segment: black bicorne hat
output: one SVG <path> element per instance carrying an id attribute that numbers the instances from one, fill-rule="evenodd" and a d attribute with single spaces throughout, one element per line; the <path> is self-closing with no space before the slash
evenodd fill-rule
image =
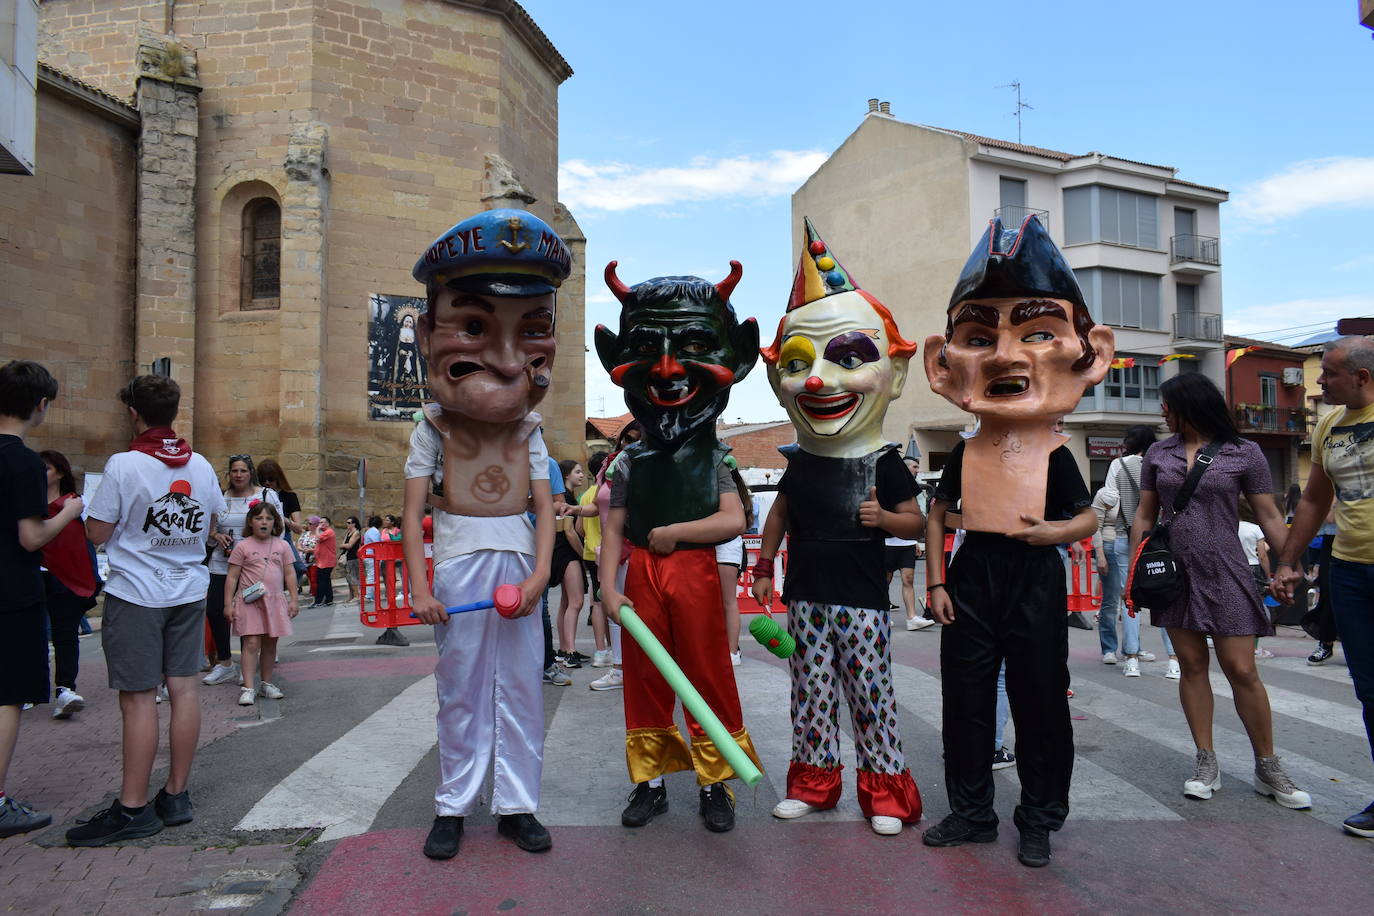
<path id="1" fill-rule="evenodd" d="M 1027 215 L 1016 232 L 1006 229 L 999 218 L 990 219 L 988 228 L 976 246 L 962 270 L 950 299 L 949 310 L 961 301 L 1034 296 L 1064 300 L 1086 309 L 1086 304 L 1074 273 L 1042 223 L 1033 215 Z"/>

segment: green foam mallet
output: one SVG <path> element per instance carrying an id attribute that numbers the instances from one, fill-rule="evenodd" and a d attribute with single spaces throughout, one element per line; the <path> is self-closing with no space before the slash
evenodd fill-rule
<path id="1" fill-rule="evenodd" d="M 797 647 L 795 639 L 769 615 L 758 615 L 749 624 L 749 631 L 758 642 L 774 655 L 783 659 L 791 657 L 795 652 Z"/>
<path id="2" fill-rule="evenodd" d="M 761 779 L 762 773 L 731 735 L 652 632 L 629 606 L 623 604 L 620 610 L 620 624 L 636 641 L 707 735 L 715 744 L 737 775 L 745 784 L 753 786 Z"/>

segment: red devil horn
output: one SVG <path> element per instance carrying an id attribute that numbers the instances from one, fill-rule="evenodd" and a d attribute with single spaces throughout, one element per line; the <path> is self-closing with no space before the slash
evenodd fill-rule
<path id="1" fill-rule="evenodd" d="M 730 260 L 731 272 L 726 278 L 715 286 L 722 300 L 728 302 L 733 291 L 742 276 L 742 267 L 741 263 L 735 260 Z"/>
<path id="2" fill-rule="evenodd" d="M 623 305 L 632 291 L 617 277 L 616 270 L 618 261 L 612 260 L 606 266 L 604 275 L 605 281 L 612 292 Z"/>

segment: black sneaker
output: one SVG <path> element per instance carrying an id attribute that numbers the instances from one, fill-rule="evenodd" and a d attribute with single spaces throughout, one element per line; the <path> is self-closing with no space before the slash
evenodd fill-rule
<path id="1" fill-rule="evenodd" d="M 1016 758 L 1014 753 L 1004 747 L 999 747 L 993 755 L 991 768 L 995 771 L 1011 767 L 1016 765 Z"/>
<path id="2" fill-rule="evenodd" d="M 713 832 L 729 832 L 735 825 L 735 801 L 729 790 L 722 781 L 701 788 L 699 810 L 707 829 Z"/>
<path id="3" fill-rule="evenodd" d="M 164 787 L 157 794 L 153 803 L 154 810 L 164 826 L 173 826 L 189 823 L 193 818 L 193 808 L 188 789 L 176 794 L 169 794 Z"/>
<path id="4" fill-rule="evenodd" d="M 52 820 L 51 814 L 41 813 L 7 796 L 0 803 L 0 838 L 21 834 L 49 825 Z"/>
<path id="5" fill-rule="evenodd" d="M 585 664 L 591 661 L 591 657 L 583 654 L 577 651 L 575 651 L 569 654 L 569 657 L 574 659 L 581 664 Z"/>
<path id="6" fill-rule="evenodd" d="M 936 825 L 923 832 L 923 845 L 935 847 L 943 847 L 956 846 L 965 843 L 991 843 L 997 840 L 997 826 L 977 826 L 952 812 Z"/>
<path id="7" fill-rule="evenodd" d="M 1333 657 L 1334 653 L 1332 644 L 1319 643 L 1315 651 L 1308 658 L 1306 663 L 1310 666 L 1319 666 L 1324 664 Z"/>
<path id="8" fill-rule="evenodd" d="M 665 785 L 655 787 L 646 782 L 638 783 L 628 798 L 629 803 L 622 813 L 622 826 L 636 828 L 645 826 L 657 815 L 665 813 L 670 810 Z"/>
<path id="9" fill-rule="evenodd" d="M 99 812 L 88 821 L 67 831 L 66 838 L 69 845 L 75 847 L 101 847 L 114 842 L 151 836 L 160 832 L 164 825 L 151 805 L 146 805 L 137 813 L 130 812 L 116 800 L 107 808 Z"/>
<path id="10" fill-rule="evenodd" d="M 531 852 L 541 852 L 551 848 L 552 842 L 549 832 L 530 812 L 499 816 L 498 831 L 502 836 L 511 837 L 520 849 Z"/>
<path id="11" fill-rule="evenodd" d="M 555 656 L 557 661 L 564 669 L 580 669 L 582 666 L 582 662 L 578 660 L 578 653 L 560 653 Z"/>
<path id="12" fill-rule="evenodd" d="M 1352 835 L 1369 838 L 1374 838 L 1374 803 L 1372 803 L 1362 811 L 1349 817 L 1343 821 L 1343 829 Z"/>
<path id="13" fill-rule="evenodd" d="M 444 860 L 452 858 L 458 853 L 463 831 L 463 818 L 458 816 L 436 816 L 423 848 L 424 855 L 432 859 Z"/>
<path id="14" fill-rule="evenodd" d="M 1021 830 L 1019 840 L 1017 858 L 1026 867 L 1037 868 L 1048 866 L 1051 858 L 1051 852 L 1049 832 L 1043 829 L 1028 828 Z"/>

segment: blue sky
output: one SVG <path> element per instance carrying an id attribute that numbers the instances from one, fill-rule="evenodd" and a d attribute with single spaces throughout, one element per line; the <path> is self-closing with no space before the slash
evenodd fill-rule
<path id="1" fill-rule="evenodd" d="M 587 233 L 588 327 L 613 322 L 618 310 L 600 278 L 606 261 L 616 259 L 627 283 L 665 274 L 695 274 L 717 281 L 735 258 L 746 268 L 733 302 L 770 332 L 783 309 L 797 253 L 790 251 L 790 193 L 858 126 L 871 96 L 890 101 L 896 118 L 1015 140 L 1014 93 L 1003 85 L 1018 79 L 1032 108 L 1024 113 L 1023 142 L 1079 153 L 1093 151 L 1178 167 L 1180 178 L 1228 189 L 1233 197 L 1221 208 L 1225 330 L 1291 342 L 1346 315 L 1374 315 L 1374 246 L 1370 245 L 1374 198 L 1374 33 L 1359 26 L 1355 0 L 1297 5 L 1277 0 L 1158 0 L 1154 3 L 1040 2 L 961 4 L 875 0 L 857 5 L 700 0 L 696 3 L 521 1 L 576 71 L 560 94 L 561 195 Z M 758 368 L 733 396 L 725 420 L 780 419 L 784 416 Z M 593 356 L 588 365 L 588 413 L 621 414 L 624 404 Z"/>

